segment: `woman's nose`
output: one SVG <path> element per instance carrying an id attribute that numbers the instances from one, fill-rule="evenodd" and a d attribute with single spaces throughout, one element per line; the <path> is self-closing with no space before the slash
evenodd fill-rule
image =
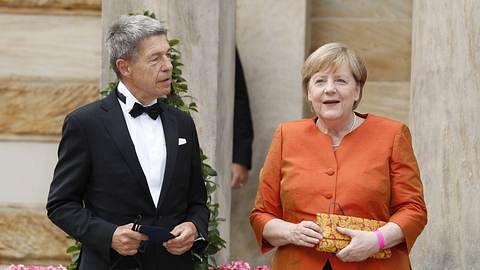
<path id="1" fill-rule="evenodd" d="M 329 80 L 328 80 L 325 86 L 324 92 L 328 94 L 335 93 L 336 89 L 336 87 L 333 81 Z"/>

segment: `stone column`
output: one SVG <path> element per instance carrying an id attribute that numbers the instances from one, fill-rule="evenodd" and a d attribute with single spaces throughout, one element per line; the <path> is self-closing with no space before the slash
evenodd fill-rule
<path id="1" fill-rule="evenodd" d="M 131 12 L 140 13 L 146 10 L 153 11 L 160 19 L 166 23 L 169 38 L 178 39 L 182 42 L 179 47 L 182 54 L 184 76 L 198 106 L 199 113 L 193 115 L 199 134 L 200 143 L 205 153 L 209 158 L 208 162 L 217 170 L 218 176 L 215 180 L 220 185 L 214 199 L 220 204 L 220 211 L 219 216 L 228 219 L 220 225 L 221 236 L 227 241 L 227 247 L 217 257 L 218 262 L 226 262 L 229 257 L 230 229 L 230 166 L 232 158 L 232 145 L 234 82 L 234 56 L 235 4 L 233 0 L 202 0 L 193 2 L 185 0 L 141 0 L 102 0 L 102 14 L 104 34 L 106 29 L 119 15 Z M 108 62 L 105 50 L 102 54 L 103 64 L 102 80 L 103 86 L 110 78 L 108 74 Z"/>
<path id="2" fill-rule="evenodd" d="M 429 217 L 429 221 L 425 230 L 417 242 L 411 254 L 413 269 L 477 269 L 480 264 L 480 247 L 478 243 L 480 236 L 480 205 L 477 198 L 480 193 L 480 127 L 478 117 L 480 113 L 480 31 L 480 1 L 470 0 L 455 1 L 445 0 L 413 0 L 413 30 L 411 100 L 410 122 L 412 127 L 414 147 L 420 165 Z"/>
<path id="3" fill-rule="evenodd" d="M 304 60 L 307 36 L 307 1 L 273 0 L 237 0 L 237 15 L 236 40 L 244 70 L 247 84 L 254 129 L 253 160 L 248 183 L 242 189 L 233 191 L 232 198 L 232 241 L 231 251 L 233 259 L 242 259 L 249 262 L 253 265 L 270 264 L 271 253 L 260 257 L 260 252 L 249 224 L 248 217 L 253 205 L 258 185 L 258 176 L 271 142 L 274 131 L 281 122 L 302 118 L 303 100 L 301 81 L 301 69 Z"/>

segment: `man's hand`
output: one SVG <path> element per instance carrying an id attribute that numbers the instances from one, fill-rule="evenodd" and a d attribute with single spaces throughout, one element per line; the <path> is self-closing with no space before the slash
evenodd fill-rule
<path id="1" fill-rule="evenodd" d="M 117 227 L 112 237 L 112 248 L 116 251 L 123 256 L 131 256 L 136 254 L 141 241 L 145 241 L 149 239 L 146 235 L 131 230 L 133 223 L 132 223 Z"/>
<path id="2" fill-rule="evenodd" d="M 232 188 L 240 188 L 246 184 L 248 180 L 248 170 L 244 165 L 237 163 L 233 163 L 231 167 L 232 177 Z"/>
<path id="3" fill-rule="evenodd" d="M 164 243 L 164 247 L 172 254 L 176 255 L 180 255 L 191 249 L 193 245 L 195 239 L 197 238 L 198 234 L 196 226 L 191 222 L 185 222 L 176 226 L 171 232 L 176 237 Z"/>
<path id="4" fill-rule="evenodd" d="M 337 227 L 338 232 L 347 235 L 351 237 L 351 242 L 343 249 L 336 254 L 336 257 L 345 262 L 358 262 L 363 261 L 378 251 L 379 251 L 378 242 L 377 238 L 374 232 L 355 230 L 345 228 Z"/>

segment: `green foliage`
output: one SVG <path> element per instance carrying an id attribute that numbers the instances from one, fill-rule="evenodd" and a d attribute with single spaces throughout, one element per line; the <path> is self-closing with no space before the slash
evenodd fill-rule
<path id="1" fill-rule="evenodd" d="M 77 268 L 80 251 L 81 247 L 81 243 L 77 241 L 73 244 L 73 245 L 68 247 L 66 251 L 67 254 L 71 255 L 71 261 L 69 265 L 67 266 L 67 270 L 76 270 Z M 66 238 L 73 239 L 72 237 L 68 236 Z"/>
<path id="2" fill-rule="evenodd" d="M 216 190 L 218 185 L 211 178 L 217 176 L 215 169 L 206 162 L 207 157 L 200 148 L 202 168 L 202 175 L 204 179 L 207 192 L 207 205 L 211 213 L 208 228 L 208 246 L 200 253 L 192 253 L 195 261 L 195 270 L 208 270 L 210 266 L 217 266 L 213 255 L 222 249 L 226 247 L 226 242 L 220 235 L 218 228 L 219 224 L 226 220 L 219 217 L 219 204 L 213 202 L 213 195 Z M 171 62 L 173 67 L 172 76 L 171 93 L 166 97 L 161 98 L 161 101 L 183 111 L 189 115 L 193 112 L 198 112 L 197 106 L 192 97 L 188 92 L 189 89 L 186 81 L 183 77 L 181 68 L 183 64 L 181 61 L 181 53 L 176 47 L 181 41 L 173 39 L 168 41 L 171 48 Z M 77 270 L 79 254 L 81 247 L 81 243 L 77 241 L 66 250 L 67 254 L 71 254 L 72 258 L 71 263 L 67 268 L 69 270 Z M 100 92 L 102 96 L 106 96 L 118 86 L 118 80 L 107 84 Z M 149 11 L 145 11 L 143 15 L 156 19 L 155 14 Z"/>

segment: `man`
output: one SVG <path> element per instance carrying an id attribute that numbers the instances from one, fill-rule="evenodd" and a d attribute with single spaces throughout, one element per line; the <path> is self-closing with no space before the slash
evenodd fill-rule
<path id="1" fill-rule="evenodd" d="M 232 188 L 241 188 L 248 182 L 248 172 L 251 168 L 252 150 L 252 146 L 254 135 L 248 95 L 243 69 L 237 49 L 235 50 L 235 87 L 234 110 L 233 155 L 231 170 L 232 172 Z"/>
<path id="2" fill-rule="evenodd" d="M 108 30 L 106 44 L 110 54 L 110 63 L 119 80 L 118 88 L 104 99 L 85 106 L 66 116 L 58 152 L 58 160 L 48 198 L 47 206 L 48 216 L 56 225 L 82 243 L 79 269 L 193 269 L 193 261 L 190 250 L 196 240 L 206 238 L 209 216 L 209 211 L 206 205 L 206 189 L 202 178 L 198 139 L 193 121 L 190 117 L 176 109 L 156 100 L 170 93 L 172 66 L 170 59 L 170 48 L 166 35 L 166 31 L 158 21 L 142 15 L 134 16 L 123 16 Z M 151 225 L 168 229 L 176 237 L 162 244 L 149 240 L 148 236 L 131 229 L 134 221 L 142 225 Z"/>

